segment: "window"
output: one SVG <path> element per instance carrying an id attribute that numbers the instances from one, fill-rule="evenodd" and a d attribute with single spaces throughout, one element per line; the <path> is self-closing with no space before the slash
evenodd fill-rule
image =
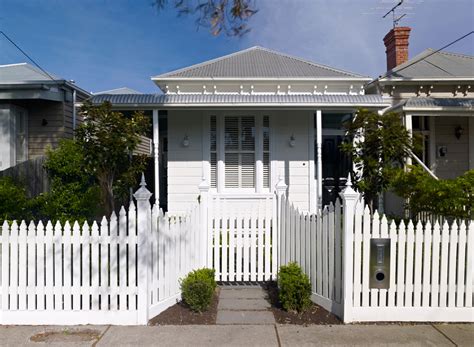
<path id="1" fill-rule="evenodd" d="M 241 188 L 252 189 L 256 189 L 257 181 L 257 173 L 261 179 L 260 187 L 264 188 L 270 188 L 270 139 L 269 116 L 225 116 L 221 117 L 215 116 L 210 116 L 210 184 L 211 188 L 218 188 L 220 180 L 219 175 L 218 168 L 222 168 L 223 180 L 224 183 L 222 188 L 231 189 Z M 260 166 L 255 165 L 258 162 L 262 162 Z M 261 172 L 257 172 L 257 166 Z"/>
<path id="2" fill-rule="evenodd" d="M 252 116 L 226 116 L 224 122 L 225 175 L 225 188 L 255 188 L 255 118 Z"/>
<path id="3" fill-rule="evenodd" d="M 429 118 L 426 116 L 412 116 L 412 129 L 414 137 L 417 137 L 417 140 L 420 141 L 420 147 L 415 151 L 415 155 L 422 160 L 425 164 L 429 166 L 430 164 L 429 149 L 430 137 Z"/>

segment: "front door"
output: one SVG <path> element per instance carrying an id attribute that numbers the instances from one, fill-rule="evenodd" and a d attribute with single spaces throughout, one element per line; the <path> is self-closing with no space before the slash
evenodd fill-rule
<path id="1" fill-rule="evenodd" d="M 342 144 L 344 137 L 343 135 L 324 135 L 323 132 L 322 143 L 322 164 L 323 186 L 323 193 L 322 198 L 324 206 L 332 202 L 334 203 L 340 192 L 345 186 L 351 165 L 349 156 L 341 151 L 340 146 Z"/>

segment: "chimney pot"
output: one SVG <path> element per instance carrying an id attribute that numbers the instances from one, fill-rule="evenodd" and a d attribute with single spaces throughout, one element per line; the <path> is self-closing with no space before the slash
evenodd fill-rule
<path id="1" fill-rule="evenodd" d="M 386 49 L 387 71 L 389 71 L 408 60 L 408 55 L 409 37 L 411 29 L 410 27 L 395 27 L 389 31 L 389 33 L 383 38 Z"/>

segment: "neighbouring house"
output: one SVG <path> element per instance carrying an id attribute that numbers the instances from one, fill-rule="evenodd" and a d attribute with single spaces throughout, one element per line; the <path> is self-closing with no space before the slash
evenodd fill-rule
<path id="1" fill-rule="evenodd" d="M 395 27 L 384 38 L 387 57 L 387 72 L 366 86 L 366 93 L 380 95 L 392 105 L 382 112 L 396 111 L 401 114 L 408 130 L 421 135 L 423 139 L 422 151 L 408 161 L 417 160 L 439 178 L 454 178 L 474 168 L 474 56 L 427 49 L 411 59 L 408 59 L 408 51 L 410 27 Z M 385 212 L 401 215 L 402 203 L 390 194 L 386 194 Z"/>
<path id="2" fill-rule="evenodd" d="M 72 82 L 45 72 L 27 63 L 0 65 L 0 171 L 16 165 L 27 160 L 36 158 L 44 155 L 47 148 L 57 146 L 59 140 L 63 138 L 72 138 L 74 129 L 83 120 L 76 111 L 75 104 L 89 98 L 91 94 L 80 88 Z"/>
<path id="3" fill-rule="evenodd" d="M 196 202 L 200 193 L 198 187 L 203 181 L 210 185 L 213 199 L 224 199 L 245 207 L 273 198 L 273 189 L 280 178 L 284 179 L 288 187 L 289 198 L 302 210 L 315 212 L 318 206 L 334 200 L 345 181 L 351 166 L 349 159 L 340 152 L 339 145 L 344 137 L 343 122 L 351 119 L 358 107 L 380 110 L 391 105 L 378 94 L 366 95 L 364 87 L 371 79 L 354 73 L 308 61 L 260 47 L 254 47 L 242 51 L 151 78 L 162 92 L 154 94 L 101 94 L 91 97 L 94 104 L 109 100 L 117 110 L 142 110 L 151 115 L 153 121 L 154 171 L 154 195 L 160 199 L 160 205 L 174 213 L 180 213 Z"/>

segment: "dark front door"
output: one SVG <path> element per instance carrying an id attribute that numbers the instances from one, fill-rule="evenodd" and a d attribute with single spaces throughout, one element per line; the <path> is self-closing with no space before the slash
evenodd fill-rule
<path id="1" fill-rule="evenodd" d="M 345 136 L 333 135 L 323 135 L 322 140 L 322 165 L 323 187 L 323 193 L 322 198 L 324 206 L 332 202 L 334 203 L 340 192 L 344 188 L 351 165 L 350 159 L 346 154 L 341 151 L 340 146 Z"/>

